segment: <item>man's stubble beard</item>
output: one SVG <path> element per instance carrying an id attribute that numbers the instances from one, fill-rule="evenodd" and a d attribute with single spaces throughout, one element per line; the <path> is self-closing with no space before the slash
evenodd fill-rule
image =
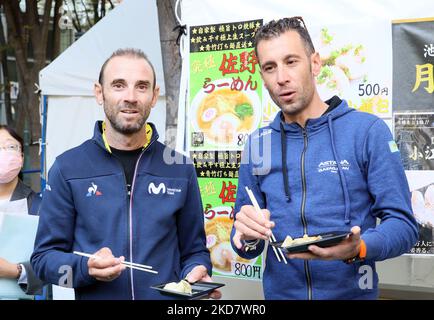
<path id="1" fill-rule="evenodd" d="M 121 107 L 117 106 L 113 109 L 114 108 L 108 108 L 104 99 L 104 111 L 113 129 L 119 133 L 126 135 L 131 135 L 140 131 L 146 123 L 150 112 L 146 113 L 147 107 L 144 111 L 145 113 L 140 119 L 140 120 L 133 125 L 122 125 L 121 121 L 117 121 L 117 115 L 120 114 L 115 112 L 126 106 Z"/>

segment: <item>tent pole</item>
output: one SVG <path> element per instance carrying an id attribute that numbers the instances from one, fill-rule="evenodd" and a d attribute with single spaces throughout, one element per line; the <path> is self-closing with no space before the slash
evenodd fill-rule
<path id="1" fill-rule="evenodd" d="M 42 116 L 41 139 L 41 146 L 40 144 L 41 152 L 40 168 L 41 186 L 41 192 L 45 189 L 47 173 L 46 172 L 46 167 L 45 163 L 46 161 L 45 157 L 46 151 L 46 138 L 47 116 L 47 108 L 48 106 L 47 101 L 48 99 L 46 95 L 42 95 L 42 111 L 41 118 Z"/>

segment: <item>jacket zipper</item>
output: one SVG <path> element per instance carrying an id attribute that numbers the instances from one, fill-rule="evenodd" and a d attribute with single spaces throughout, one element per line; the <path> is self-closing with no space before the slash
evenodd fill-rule
<path id="1" fill-rule="evenodd" d="M 127 180 L 123 166 L 121 162 L 117 157 L 112 154 L 111 154 L 113 157 L 118 163 L 121 168 L 121 170 L 123 173 L 124 181 L 124 185 L 126 190 L 127 200 L 127 205 L 126 207 L 128 211 L 130 209 L 128 209 L 131 205 L 131 201 L 130 197 L 131 191 L 128 190 L 127 185 Z M 133 286 L 133 282 L 132 284 L 133 279 L 131 277 L 131 273 L 130 275 L 130 280 L 129 278 L 132 288 Z M 100 145 L 95 141 L 96 144 L 101 147 L 106 151 L 106 150 L 105 146 L 102 146 Z M 134 293 L 132 293 L 132 297 L 134 300 Z M 127 226 L 127 231 L 128 233 L 129 226 Z M 131 257 L 130 255 L 130 261 L 132 261 Z M 129 221 L 126 222 L 129 224 Z M 130 254 L 131 255 L 131 251 Z"/>
<path id="2" fill-rule="evenodd" d="M 308 139 L 306 129 L 302 128 L 303 137 L 304 141 L 304 147 L 301 156 L 301 168 L 302 190 L 302 195 L 301 214 L 301 218 L 303 226 L 303 231 L 306 236 L 307 232 L 307 224 L 305 216 L 306 193 L 306 187 L 305 164 L 305 155 L 308 145 Z M 308 300 L 312 300 L 312 291 L 311 278 L 309 270 L 309 264 L 308 260 L 304 260 L 304 266 L 306 277 L 308 293 Z"/>
<path id="3" fill-rule="evenodd" d="M 133 247 L 132 249 L 133 244 L 132 240 L 133 236 L 132 221 L 132 213 L 133 205 L 132 207 L 133 199 L 133 194 L 137 172 L 138 166 L 141 159 L 141 158 L 147 149 L 152 145 L 155 140 L 151 140 L 147 147 L 142 151 L 137 160 L 136 163 L 134 171 L 133 179 L 131 185 L 130 195 L 129 216 L 129 237 L 130 261 L 132 262 L 134 261 L 133 256 Z M 134 286 L 134 282 L 133 269 L 131 268 L 130 267 L 131 285 L 132 300 L 135 300 Z"/>
<path id="4" fill-rule="evenodd" d="M 119 164 L 122 170 L 124 179 L 124 185 L 126 190 L 127 200 L 127 204 L 126 208 L 128 212 L 131 202 L 130 197 L 131 191 L 128 190 L 127 184 L 127 180 L 124 169 L 120 161 L 117 157 L 113 155 L 113 156 Z M 127 227 L 127 234 L 129 231 L 129 226 L 130 222 L 128 220 L 127 222 L 128 226 Z M 131 274 L 129 279 L 131 284 L 132 286 L 132 281 Z M 131 255 L 130 257 L 130 262 L 131 260 Z"/>
<path id="5" fill-rule="evenodd" d="M 130 200 L 129 205 L 129 241 L 130 261 L 134 261 L 133 256 L 132 239 L 133 235 L 132 224 L 132 212 L 133 194 L 134 186 L 137 173 L 138 164 L 139 164 L 141 158 L 144 153 L 144 151 L 142 151 L 138 158 L 136 162 L 133 178 L 131 185 L 130 195 L 129 200 Z M 134 282 L 133 269 L 131 268 L 130 267 L 131 285 L 132 300 L 135 300 L 134 286 Z"/>

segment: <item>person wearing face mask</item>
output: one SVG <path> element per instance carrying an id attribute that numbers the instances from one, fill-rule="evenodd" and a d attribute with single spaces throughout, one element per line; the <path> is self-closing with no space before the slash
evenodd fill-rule
<path id="1" fill-rule="evenodd" d="M 41 201 L 37 193 L 23 183 L 19 177 L 19 174 L 23 166 L 23 139 L 10 127 L 4 125 L 0 125 L 0 213 L 13 214 L 13 215 L 28 214 L 36 215 Z M 17 282 L 24 292 L 29 295 L 42 294 L 43 283 L 36 276 L 31 266 L 29 261 L 21 262 L 17 263 L 12 261 L 8 261 L 0 256 L 0 278 L 4 278 L 17 279 Z"/>

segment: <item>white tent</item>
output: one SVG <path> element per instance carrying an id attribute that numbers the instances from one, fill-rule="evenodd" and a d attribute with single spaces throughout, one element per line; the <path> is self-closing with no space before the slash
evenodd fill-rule
<path id="1" fill-rule="evenodd" d="M 148 0 L 125 0 L 50 64 L 40 72 L 40 87 L 42 92 L 44 113 L 43 123 L 46 127 L 46 134 L 43 138 L 45 145 L 45 164 L 48 171 L 56 156 L 64 151 L 80 144 L 92 136 L 95 120 L 103 118 L 103 110 L 96 102 L 93 95 L 93 86 L 98 77 L 100 67 L 113 51 L 119 48 L 132 47 L 142 49 L 148 56 L 155 68 L 157 81 L 161 88 L 160 97 L 157 104 L 151 113 L 150 121 L 156 124 L 160 136 L 159 141 L 165 141 L 165 92 L 156 2 Z"/>

